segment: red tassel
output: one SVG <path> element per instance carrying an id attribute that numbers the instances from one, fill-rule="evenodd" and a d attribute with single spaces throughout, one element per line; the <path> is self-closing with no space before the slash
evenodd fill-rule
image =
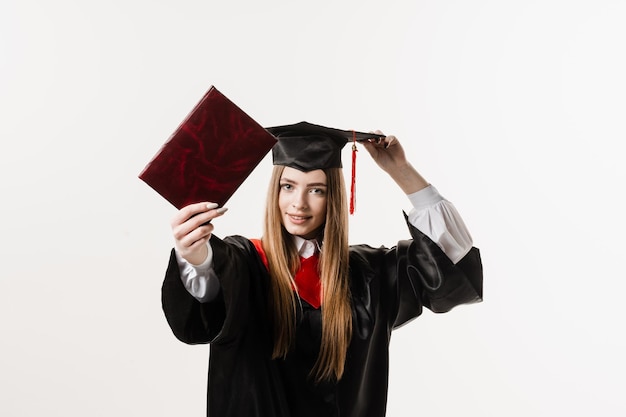
<path id="1" fill-rule="evenodd" d="M 357 132 L 353 131 L 352 157 L 351 178 L 350 201 L 350 206 L 349 210 L 351 215 L 354 213 L 356 206 L 356 155 L 357 151 L 356 140 L 356 133 Z"/>

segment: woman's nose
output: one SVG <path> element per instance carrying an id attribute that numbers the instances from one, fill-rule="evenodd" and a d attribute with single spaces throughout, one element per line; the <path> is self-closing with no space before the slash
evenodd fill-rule
<path id="1" fill-rule="evenodd" d="M 292 206 L 297 209 L 303 209 L 307 208 L 308 205 L 306 201 L 306 197 L 304 194 L 300 193 L 294 193 L 294 198 L 292 202 Z"/>

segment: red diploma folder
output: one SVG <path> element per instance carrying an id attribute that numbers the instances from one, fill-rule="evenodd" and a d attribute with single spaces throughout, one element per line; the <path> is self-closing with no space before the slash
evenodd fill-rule
<path id="1" fill-rule="evenodd" d="M 276 138 L 256 122 L 215 88 L 211 86 L 209 90 L 142 171 L 139 177 L 178 209 L 190 204 L 203 201 L 216 202 L 222 207 L 276 143 Z"/>

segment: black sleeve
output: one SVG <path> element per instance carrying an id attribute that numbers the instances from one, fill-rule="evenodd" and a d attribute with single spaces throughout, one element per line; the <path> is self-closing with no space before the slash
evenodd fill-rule
<path id="1" fill-rule="evenodd" d="M 167 321 L 175 336 L 184 343 L 192 344 L 207 343 L 213 340 L 221 329 L 225 313 L 223 297 L 221 291 L 215 299 L 208 303 L 201 303 L 190 294 L 184 286 L 181 280 L 179 268 L 176 259 L 174 249 L 172 249 L 162 288 L 162 306 Z"/>
<path id="2" fill-rule="evenodd" d="M 208 343 L 228 344 L 241 335 L 243 327 L 250 324 L 250 317 L 264 315 L 263 296 L 267 279 L 267 273 L 252 243 L 248 240 L 239 236 L 228 237 L 222 240 L 213 235 L 211 242 L 213 253 L 213 268 L 220 282 L 220 291 L 215 299 L 207 303 L 201 303 L 186 290 L 181 280 L 180 274 L 173 249 L 162 289 L 162 304 L 167 321 L 176 337 L 187 344 Z"/>
<path id="3" fill-rule="evenodd" d="M 407 221 L 408 226 L 413 239 L 408 241 L 400 241 L 397 247 L 397 262 L 398 308 L 393 327 L 401 326 L 420 314 L 423 306 L 437 313 L 446 312 L 459 305 L 482 301 L 482 285 L 483 277 L 481 259 L 479 250 L 474 247 L 455 265 L 432 240 Z"/>

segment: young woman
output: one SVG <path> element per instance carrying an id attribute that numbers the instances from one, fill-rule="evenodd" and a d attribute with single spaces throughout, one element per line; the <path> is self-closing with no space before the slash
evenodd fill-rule
<path id="1" fill-rule="evenodd" d="M 274 167 L 268 193 L 263 236 L 259 241 L 236 236 L 220 239 L 213 234 L 214 222 L 208 223 L 226 212 L 210 202 L 192 204 L 180 210 L 171 223 L 175 242 L 162 290 L 163 309 L 175 337 L 188 344 L 210 343 L 208 416 L 342 416 L 384 416 L 386 411 L 389 343 L 392 330 L 419 316 L 424 306 L 435 312 L 445 312 L 460 304 L 482 300 L 482 268 L 478 249 L 472 247 L 471 237 L 454 207 L 410 165 L 397 138 L 375 134 L 358 138 L 376 162 L 408 196 L 414 207 L 406 218 L 411 239 L 401 241 L 393 248 L 374 248 L 364 245 L 348 246 L 348 209 L 341 165 L 341 149 L 354 134 L 304 123 L 267 129 L 279 139 L 273 150 Z"/>

